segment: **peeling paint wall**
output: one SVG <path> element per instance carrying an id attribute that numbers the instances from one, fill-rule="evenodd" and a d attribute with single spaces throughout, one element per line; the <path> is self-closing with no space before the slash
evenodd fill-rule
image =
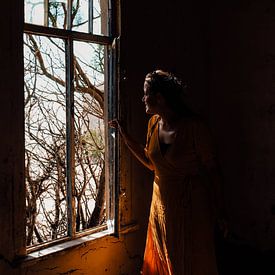
<path id="1" fill-rule="evenodd" d="M 44 261 L 42 261 L 33 266 L 27 267 L 22 271 L 25 275 L 34 274 L 41 274 L 45 275 L 56 274 L 122 274 L 139 274 L 137 271 L 141 264 L 140 252 L 133 250 L 134 234 L 131 235 L 118 239 L 110 237 L 96 241 L 90 245 L 85 246 L 68 251 L 59 256 L 50 258 Z"/>

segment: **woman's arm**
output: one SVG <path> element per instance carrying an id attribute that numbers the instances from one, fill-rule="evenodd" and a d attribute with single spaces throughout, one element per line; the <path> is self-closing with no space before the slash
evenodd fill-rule
<path id="1" fill-rule="evenodd" d="M 110 127 L 117 128 L 124 142 L 133 155 L 146 167 L 151 170 L 154 170 L 154 168 L 151 162 L 147 156 L 146 156 L 144 147 L 140 144 L 135 141 L 123 128 L 118 121 L 116 119 L 109 122 Z"/>

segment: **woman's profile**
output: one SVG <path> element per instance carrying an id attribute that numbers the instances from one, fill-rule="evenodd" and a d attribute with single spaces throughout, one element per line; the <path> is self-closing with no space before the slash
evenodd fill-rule
<path id="1" fill-rule="evenodd" d="M 159 69 L 146 75 L 144 83 L 144 95 L 142 99 L 145 105 L 145 112 L 151 116 L 148 124 L 147 139 L 145 147 L 135 142 L 132 138 L 123 128 L 117 120 L 110 121 L 110 126 L 118 128 L 123 140 L 135 157 L 145 166 L 154 172 L 153 190 L 147 234 L 143 265 L 141 273 L 147 275 L 218 275 L 214 242 L 214 225 L 224 217 L 224 211 L 220 180 L 215 153 L 208 129 L 200 118 L 192 113 L 186 106 L 183 101 L 184 84 L 171 73 Z"/>

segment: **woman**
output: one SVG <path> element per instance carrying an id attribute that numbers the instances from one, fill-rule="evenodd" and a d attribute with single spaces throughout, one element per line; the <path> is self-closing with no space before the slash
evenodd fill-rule
<path id="1" fill-rule="evenodd" d="M 110 122 L 111 127 L 118 128 L 122 138 L 132 153 L 148 168 L 154 171 L 153 191 L 142 272 L 143 275 L 217 275 L 217 271 L 213 237 L 215 223 L 223 217 L 223 209 L 219 175 L 210 136 L 205 126 L 199 118 L 191 113 L 184 104 L 182 98 L 184 87 L 179 79 L 167 72 L 161 70 L 157 70 L 146 75 L 144 85 L 144 95 L 142 99 L 145 105 L 146 113 L 152 115 L 148 123 L 147 142 L 145 148 L 136 143 L 124 130 L 116 119 Z"/>

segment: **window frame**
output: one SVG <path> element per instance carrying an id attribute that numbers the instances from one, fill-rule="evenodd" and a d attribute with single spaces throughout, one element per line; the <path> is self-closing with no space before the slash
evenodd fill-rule
<path id="1" fill-rule="evenodd" d="M 73 94 L 73 42 L 76 41 L 95 43 L 106 46 L 105 56 L 107 57 L 107 74 L 105 71 L 105 83 L 106 85 L 104 93 L 106 96 L 104 102 L 104 109 L 107 110 L 104 120 L 106 122 L 113 118 L 118 116 L 118 74 L 119 70 L 118 59 L 118 55 L 119 39 L 116 38 L 116 29 L 117 15 L 116 8 L 118 3 L 114 0 L 107 0 L 109 5 L 108 28 L 109 35 L 98 35 L 70 30 L 70 23 L 68 29 L 61 29 L 27 23 L 24 22 L 23 33 L 59 38 L 64 40 L 66 51 L 66 63 L 69 64 L 69 69 L 66 73 L 66 105 L 67 144 L 73 144 L 74 136 L 74 116 L 73 107 L 74 103 Z M 71 241 L 86 236 L 92 239 L 102 236 L 111 235 L 118 236 L 119 220 L 118 222 L 119 196 L 119 174 L 118 159 L 119 161 L 118 139 L 111 137 L 115 134 L 113 129 L 109 129 L 105 123 L 105 147 L 106 148 L 105 157 L 105 163 L 107 168 L 105 172 L 105 183 L 108 190 L 105 197 L 108 202 L 106 207 L 108 219 L 112 220 L 111 225 L 107 223 L 102 226 L 95 227 L 84 231 L 76 232 L 75 228 L 75 224 L 73 199 L 74 173 L 73 169 L 74 165 L 74 150 L 73 146 L 67 146 L 66 158 L 68 163 L 66 168 L 67 180 L 67 193 L 68 229 L 67 236 L 25 248 L 28 254 L 54 245 Z M 68 16 L 68 22 L 70 22 L 70 16 Z M 69 11 L 72 8 L 68 6 Z M 102 234 L 97 233 L 102 232 Z"/>

